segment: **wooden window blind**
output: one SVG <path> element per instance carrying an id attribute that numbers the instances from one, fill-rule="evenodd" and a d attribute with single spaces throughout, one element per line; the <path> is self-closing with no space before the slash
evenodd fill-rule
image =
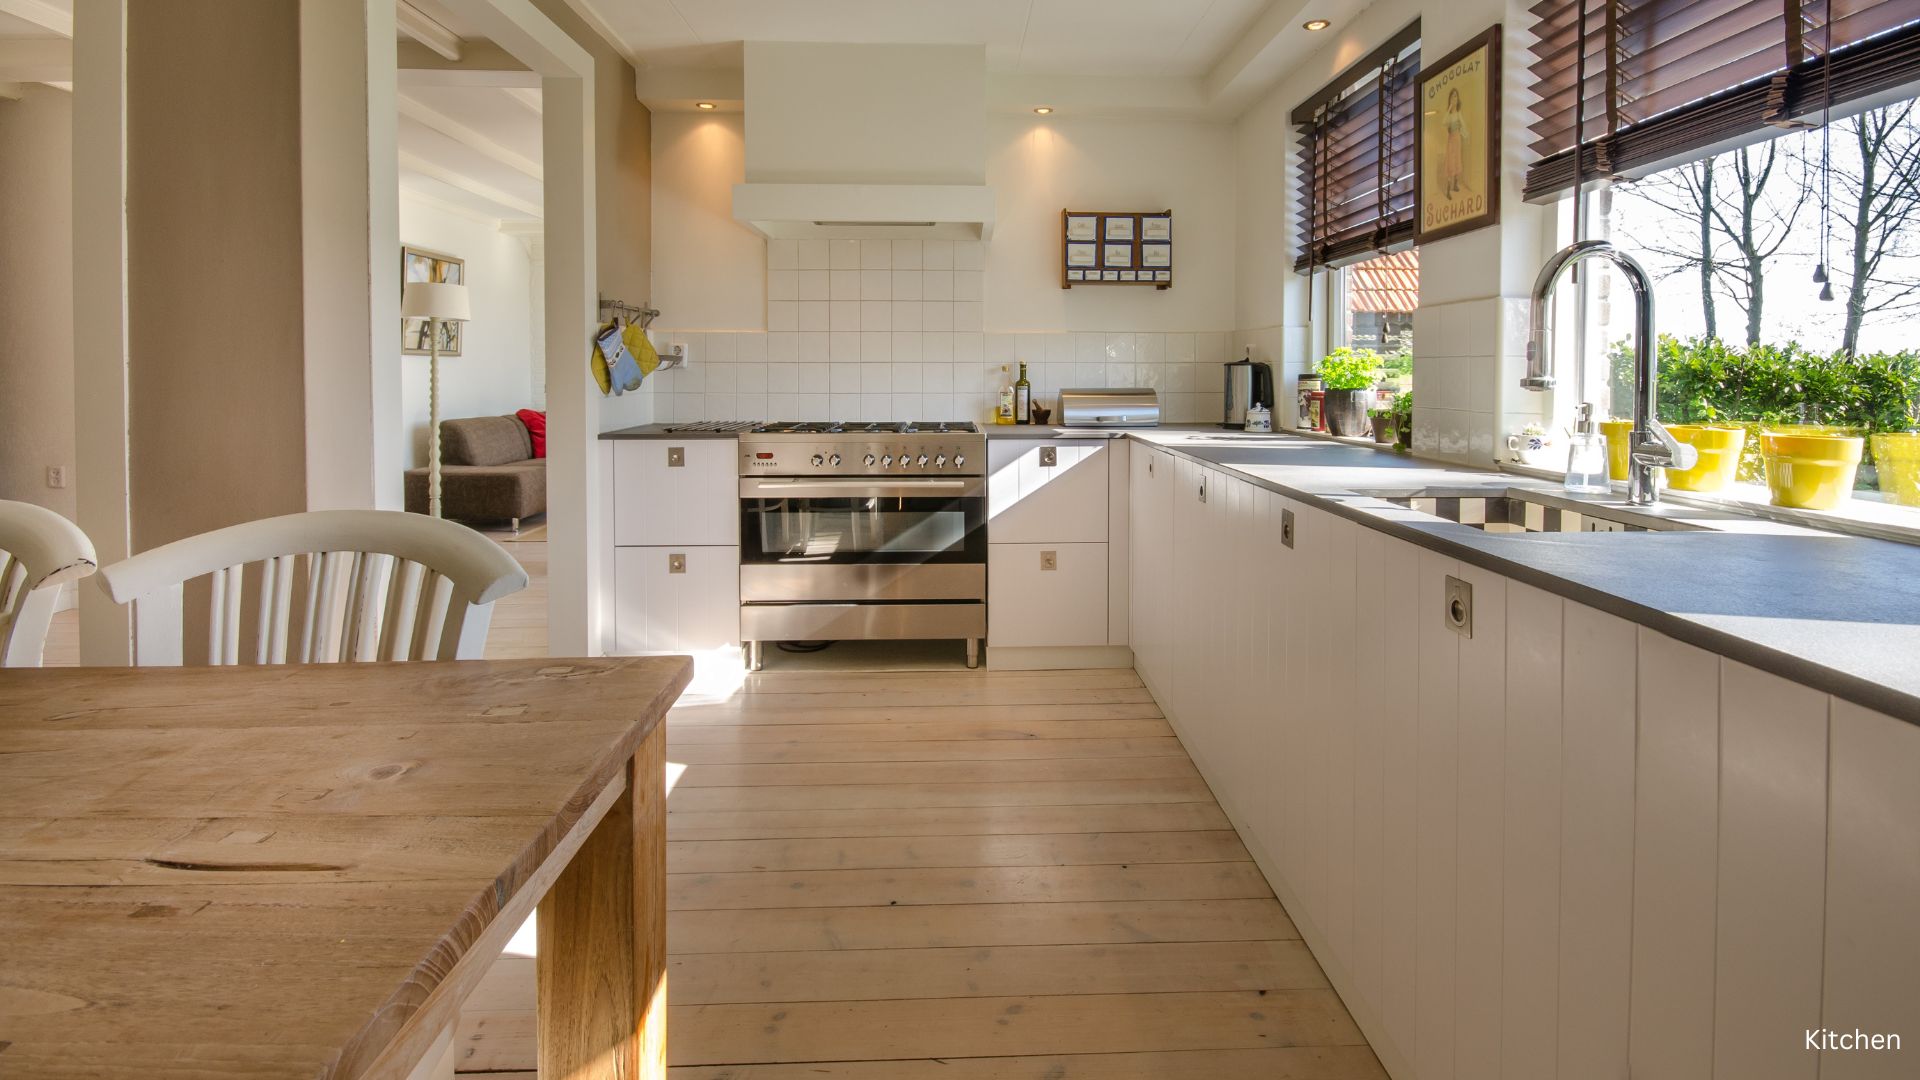
<path id="1" fill-rule="evenodd" d="M 1291 119 L 1299 131 L 1297 182 L 1298 225 L 1295 269 L 1302 271 L 1354 261 L 1413 240 L 1415 233 L 1416 116 L 1415 83 L 1419 68 L 1419 23 L 1414 22 L 1292 111 Z"/>
<path id="2" fill-rule="evenodd" d="M 1831 98 L 1837 107 L 1920 81 L 1920 0 L 1537 0 L 1530 72 L 1538 99 L 1532 107 L 1533 163 L 1523 191 L 1528 199 L 1548 198 L 1575 185 L 1575 145 L 1584 143 L 1581 174 L 1593 178 L 1631 175 L 1707 152 L 1709 148 L 1785 125 L 1820 109 L 1826 99 L 1829 67 L 1823 55 L 1831 25 Z M 1581 117 L 1576 131 L 1576 82 L 1580 82 Z"/>

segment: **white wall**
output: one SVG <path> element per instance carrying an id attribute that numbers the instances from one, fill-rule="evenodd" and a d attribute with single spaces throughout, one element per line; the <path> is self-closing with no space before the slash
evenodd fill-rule
<path id="1" fill-rule="evenodd" d="M 1189 331 L 1234 326 L 1235 188 L 1234 127 L 1185 119 L 1094 119 L 997 115 L 991 118 L 987 175 L 996 199 L 996 227 L 987 258 L 986 325 L 989 331 Z M 1060 289 L 1061 210 L 1154 211 L 1174 210 L 1174 288 L 1164 291 L 1138 286 L 1082 286 Z"/>
<path id="2" fill-rule="evenodd" d="M 753 182 L 979 184 L 985 113 L 985 48 L 979 45 L 889 45 L 749 42 L 744 46 L 745 94 L 750 139 L 745 162 Z"/>
<path id="3" fill-rule="evenodd" d="M 0 211 L 0 498 L 36 503 L 75 518 L 74 377 L 71 166 L 72 96 L 63 91 L 31 83 L 20 100 L 0 100 Z M 46 467 L 66 466 L 70 478 L 64 490 L 46 487 Z"/>
<path id="4" fill-rule="evenodd" d="M 531 261 L 523 241 L 501 232 L 495 225 L 428 202 L 402 189 L 400 201 L 400 235 L 403 244 L 427 248 L 463 258 L 473 318 L 464 328 L 463 356 L 441 358 L 441 418 L 509 414 L 532 405 L 530 347 L 532 299 Z M 408 435 L 408 468 L 424 464 L 429 411 L 429 361 L 426 356 L 403 356 L 402 414 Z"/>
<path id="5" fill-rule="evenodd" d="M 744 180 L 744 117 L 738 113 L 661 112 L 652 117 L 654 306 L 662 311 L 660 325 L 695 330 L 765 330 L 766 241 L 731 215 L 732 187 Z"/>

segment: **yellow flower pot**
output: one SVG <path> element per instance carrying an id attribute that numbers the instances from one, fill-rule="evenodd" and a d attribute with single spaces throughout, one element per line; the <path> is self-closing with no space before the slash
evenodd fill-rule
<path id="1" fill-rule="evenodd" d="M 1920 506 L 1920 432 L 1876 434 L 1872 436 L 1873 453 L 1879 475 L 1881 492 L 1894 503 L 1910 506 Z"/>
<path id="2" fill-rule="evenodd" d="M 1677 441 L 1694 447 L 1699 454 L 1697 464 L 1691 469 L 1666 469 L 1667 484 L 1674 490 L 1709 492 L 1720 490 L 1734 480 L 1747 434 L 1743 428 L 1706 425 L 1668 425 L 1667 429 Z"/>
<path id="3" fill-rule="evenodd" d="M 1607 441 L 1610 480 L 1623 481 L 1628 479 L 1630 460 L 1632 422 L 1628 420 L 1603 420 L 1598 425 Z"/>
<path id="4" fill-rule="evenodd" d="M 1857 436 L 1791 433 L 1764 431 L 1760 437 L 1772 504 L 1786 507 L 1831 510 L 1851 497 L 1856 473 L 1863 454 L 1865 440 Z"/>

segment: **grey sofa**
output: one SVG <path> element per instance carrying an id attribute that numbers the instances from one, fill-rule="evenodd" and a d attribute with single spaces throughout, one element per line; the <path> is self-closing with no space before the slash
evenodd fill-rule
<path id="1" fill-rule="evenodd" d="M 517 532 L 520 520 L 546 512 L 546 458 L 534 458 L 531 437 L 525 425 L 515 416 L 486 416 L 442 421 L 441 427 L 442 445 L 442 515 L 451 519 L 486 522 L 511 521 Z M 428 513 L 428 468 L 409 469 L 405 475 L 405 506 L 409 512 Z"/>

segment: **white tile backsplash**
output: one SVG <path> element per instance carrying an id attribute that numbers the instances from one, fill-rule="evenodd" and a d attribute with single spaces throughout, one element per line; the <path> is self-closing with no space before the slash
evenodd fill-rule
<path id="1" fill-rule="evenodd" d="M 990 418 L 1001 386 L 1014 378 L 1018 363 L 1027 362 L 1037 399 L 1048 403 L 1063 387 L 1146 384 L 1161 392 L 1163 416 L 1169 423 L 1213 419 L 1222 405 L 1217 365 L 1234 357 L 1245 333 L 1214 330 L 1171 332 L 989 332 L 985 325 L 986 247 L 980 242 L 897 240 L 789 240 L 768 242 L 767 333 L 656 333 L 656 341 L 685 341 L 697 356 L 695 366 L 655 378 L 656 416 L 663 419 Z M 1280 330 L 1269 332 L 1277 352 Z"/>

